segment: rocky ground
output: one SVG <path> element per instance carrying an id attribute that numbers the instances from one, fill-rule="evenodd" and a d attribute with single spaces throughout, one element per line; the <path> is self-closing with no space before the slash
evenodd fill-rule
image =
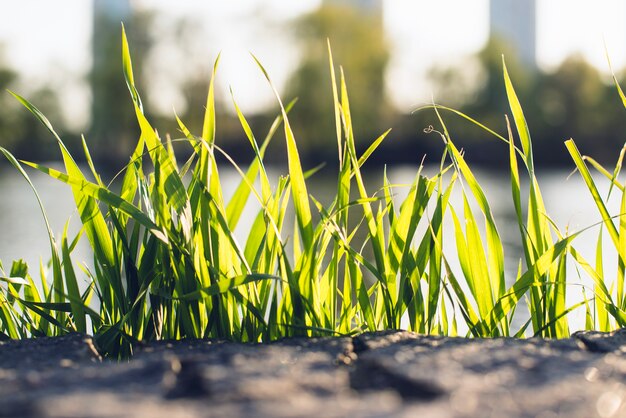
<path id="1" fill-rule="evenodd" d="M 79 334 L 58 338 L 0 342 L 0 417 L 330 417 L 626 417 L 626 329 L 611 334 L 584 332 L 563 340 L 470 339 L 422 336 L 402 331 L 366 334 L 353 338 L 293 339 L 258 345 L 208 341 L 158 342 L 145 347 L 129 362 L 117 363 L 101 360 L 90 338 Z"/>

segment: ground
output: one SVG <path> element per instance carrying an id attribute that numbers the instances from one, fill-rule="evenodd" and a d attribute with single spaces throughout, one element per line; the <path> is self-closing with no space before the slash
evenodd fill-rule
<path id="1" fill-rule="evenodd" d="M 496 339 L 472 339 L 426 336 L 400 331 L 364 334 L 353 338 L 289 339 L 267 344 L 239 344 L 226 342 L 194 340 L 152 343 L 141 348 L 131 361 L 118 363 L 101 359 L 90 337 L 81 334 L 0 343 L 0 417 L 219 417 L 559 417 L 626 417 L 626 329 L 612 333 L 581 332 L 568 339 L 557 340 L 500 338 Z"/>

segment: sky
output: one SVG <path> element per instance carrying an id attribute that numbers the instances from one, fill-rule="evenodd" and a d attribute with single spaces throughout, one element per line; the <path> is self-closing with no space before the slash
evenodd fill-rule
<path id="1" fill-rule="evenodd" d="M 156 8 L 166 12 L 167 16 L 190 15 L 203 22 L 205 28 L 195 39 L 194 54 L 212 62 L 220 50 L 222 55 L 218 88 L 226 91 L 231 84 L 244 111 L 253 112 L 272 102 L 271 92 L 249 56 L 251 51 L 261 59 L 279 89 L 297 63 L 298 51 L 280 29 L 285 22 L 318 6 L 320 0 L 239 0 L 235 2 L 211 2 L 200 0 L 182 0 L 172 7 L 173 2 L 164 0 L 133 0 L 135 7 Z M 21 75 L 27 89 L 49 83 L 60 90 L 68 120 L 79 127 L 87 122 L 90 97 L 89 91 L 82 78 L 90 68 L 91 2 L 83 0 L 22 0 L 2 3 L 0 7 L 0 41 L 5 59 Z M 409 110 L 436 95 L 426 76 L 432 65 L 461 65 L 464 59 L 480 49 L 488 38 L 488 0 L 384 0 L 384 22 L 392 53 L 387 75 L 387 88 L 397 108 Z M 615 70 L 626 65 L 626 1 L 619 0 L 537 0 L 537 59 L 541 68 L 548 71 L 555 69 L 564 58 L 573 53 L 580 53 L 606 74 L 605 41 Z M 168 85 L 168 77 L 176 77 L 180 71 L 165 54 L 162 62 L 156 64 L 165 69 L 161 78 L 155 78 L 155 90 L 162 92 L 161 110 L 181 106 L 181 99 Z"/>

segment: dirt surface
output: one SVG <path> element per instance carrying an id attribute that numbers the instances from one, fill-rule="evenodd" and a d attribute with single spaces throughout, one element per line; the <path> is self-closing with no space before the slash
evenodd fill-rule
<path id="1" fill-rule="evenodd" d="M 144 347 L 131 361 L 119 363 L 102 361 L 90 337 L 78 334 L 63 337 L 0 342 L 0 417 L 310 417 L 586 417 L 626 417 L 626 329 L 614 333 L 582 332 L 564 340 L 471 339 L 423 336 L 401 331 L 367 334 L 352 338 L 291 339 L 268 344 L 239 344 L 215 341 L 157 342 Z"/>

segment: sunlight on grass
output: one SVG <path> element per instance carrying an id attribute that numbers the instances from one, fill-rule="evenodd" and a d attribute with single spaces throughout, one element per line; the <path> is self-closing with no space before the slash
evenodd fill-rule
<path id="1" fill-rule="evenodd" d="M 484 337 L 533 335 L 554 338 L 569 336 L 568 314 L 578 308 L 586 310 L 586 327 L 606 331 L 626 324 L 624 277 L 626 266 L 626 218 L 626 188 L 618 180 L 624 152 L 611 173 L 589 157 L 581 157 L 573 141 L 565 143 L 604 220 L 598 229 L 607 231 L 618 253 L 618 276 L 614 283 L 603 272 L 601 238 L 595 267 L 576 251 L 576 233 L 563 234 L 547 214 L 535 172 L 530 132 L 505 64 L 503 77 L 513 122 L 504 137 L 465 115 L 441 105 L 426 106 L 436 114 L 440 127 L 426 130 L 440 136 L 445 146 L 438 172 L 428 178 L 420 168 L 400 200 L 385 173 L 381 190 L 368 190 L 361 168 L 390 131 L 381 134 L 361 156 L 357 152 L 344 71 L 337 72 L 328 46 L 337 137 L 338 173 L 335 195 L 326 207 L 308 192 L 307 179 L 316 174 L 303 168 L 288 114 L 295 102 L 284 105 L 263 65 L 254 58 L 274 92 L 281 111 L 260 144 L 232 94 L 234 109 L 255 156 L 245 169 L 217 146 L 214 82 L 220 61 L 217 57 L 210 82 L 201 134 L 197 136 L 177 117 L 183 138 L 163 141 L 145 116 L 134 78 L 129 46 L 124 33 L 122 51 L 124 73 L 141 133 L 117 191 L 103 183 L 82 140 L 89 171 L 84 173 L 44 115 L 23 97 L 12 93 L 50 132 L 58 143 L 66 172 L 15 159 L 7 149 L 0 150 L 38 195 L 23 166 L 39 170 L 70 186 L 83 229 L 73 238 L 65 230 L 59 242 L 48 225 L 51 256 L 49 266 L 40 266 L 37 279 L 23 262 L 15 261 L 7 272 L 0 263 L 0 337 L 11 338 L 61 334 L 73 331 L 93 334 L 100 349 L 113 358 L 132 356 L 133 345 L 146 339 L 217 338 L 248 342 L 270 341 L 283 337 L 349 335 L 404 326 L 419 333 Z M 512 196 L 523 254 L 515 278 L 506 278 L 504 247 L 486 194 L 445 126 L 444 111 L 466 119 L 507 145 Z M 281 127 L 288 157 L 288 173 L 271 183 L 264 164 L 265 152 Z M 611 181 L 613 191 L 621 195 L 621 213 L 611 216 L 588 168 L 588 163 Z M 569 285 L 568 259 L 593 280 L 594 289 L 583 289 L 581 301 L 567 307 L 566 295 L 582 288 Z M 241 182 L 226 202 L 216 155 L 224 156 L 240 174 Z M 93 269 L 76 269 L 71 253 L 80 239 L 87 239 L 93 251 Z M 246 206 L 254 201 L 259 208 L 242 243 L 235 235 Z M 189 146 L 191 157 L 182 163 L 176 159 L 173 143 Z M 512 321 L 518 309 L 528 309 L 530 320 L 515 329 Z M 459 190 L 462 206 L 452 206 L 450 196 Z M 444 239 L 453 242 L 456 251 L 444 252 Z M 522 178 L 529 183 L 527 194 L 521 191 Z M 90 284 L 84 290 L 79 284 L 85 277 Z M 45 208 L 39 200 L 42 214 L 48 226 Z"/>

